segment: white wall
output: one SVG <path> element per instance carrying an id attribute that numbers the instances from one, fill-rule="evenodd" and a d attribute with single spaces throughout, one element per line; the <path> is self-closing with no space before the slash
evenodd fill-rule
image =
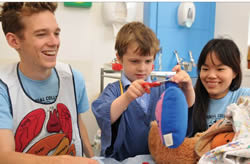
<path id="1" fill-rule="evenodd" d="M 242 67 L 244 78 L 243 76 L 243 81 L 242 85 L 245 86 L 250 87 L 250 70 L 247 69 L 247 64 L 248 42 L 248 35 L 250 10 L 250 2 L 246 3 L 241 3 L 217 2 L 216 5 L 215 33 L 215 37 L 222 36 L 226 36 L 234 40 L 237 44 L 241 52 L 242 58 Z"/>
<path id="2" fill-rule="evenodd" d="M 88 95 L 90 104 L 98 95 L 100 91 L 100 69 L 103 65 L 105 63 L 111 62 L 114 57 L 115 59 L 115 54 L 114 45 L 115 41 L 112 26 L 105 25 L 102 16 L 102 3 L 94 2 L 90 8 L 84 8 L 64 7 L 63 3 L 61 2 L 58 7 L 56 14 L 57 20 L 59 25 L 61 29 L 61 46 L 59 51 L 59 55 L 58 59 L 64 62 L 69 63 L 75 68 L 82 72 L 86 82 L 87 90 Z M 8 45 L 3 34 L 2 29 L 0 29 L 0 64 L 3 64 L 19 60 L 18 56 L 15 50 L 11 49 Z M 91 143 L 93 143 L 93 138 L 96 132 L 98 127 L 95 119 L 90 109 L 84 116 L 84 120 L 88 130 Z M 143 22 L 143 3 L 138 3 L 137 8 L 137 13 L 136 20 Z"/>

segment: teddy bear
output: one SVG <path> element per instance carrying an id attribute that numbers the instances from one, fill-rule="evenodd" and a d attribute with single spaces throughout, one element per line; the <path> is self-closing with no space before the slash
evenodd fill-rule
<path id="1" fill-rule="evenodd" d="M 188 108 L 187 103 L 185 97 L 183 93 L 178 86 L 178 85 L 172 82 L 170 82 L 165 84 L 166 88 L 165 92 L 161 96 L 157 104 L 155 113 L 156 117 L 156 121 L 151 121 L 151 128 L 149 132 L 148 140 L 149 150 L 152 157 L 157 164 L 165 164 L 170 163 L 179 164 L 177 163 L 183 164 L 187 163 L 188 164 L 197 163 L 200 158 L 206 153 L 216 148 L 226 144 L 232 141 L 235 135 L 232 124 L 232 121 L 228 119 L 223 119 L 218 121 L 207 130 L 204 132 L 195 134 L 195 136 L 190 138 L 186 137 L 187 125 L 187 112 Z"/>
<path id="2" fill-rule="evenodd" d="M 159 128 L 156 121 L 151 122 L 151 128 L 149 133 L 148 140 L 149 150 L 152 157 L 157 164 L 172 164 L 170 163 L 177 164 L 190 164 L 197 163 L 201 156 L 207 152 L 217 147 L 231 142 L 235 134 L 230 123 L 228 124 L 227 122 L 223 123 L 226 120 L 219 120 L 212 126 L 206 131 L 202 133 L 198 133 L 193 137 L 190 138 L 186 137 L 183 141 L 178 147 L 174 148 L 170 148 L 164 145 L 161 139 L 160 133 L 159 132 Z"/>

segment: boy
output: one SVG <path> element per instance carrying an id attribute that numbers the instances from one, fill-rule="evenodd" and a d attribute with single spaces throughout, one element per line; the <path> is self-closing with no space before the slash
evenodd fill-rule
<path id="1" fill-rule="evenodd" d="M 117 52 L 116 56 L 119 62 L 123 67 L 123 71 L 121 76 L 121 80 L 108 85 L 98 99 L 92 103 L 92 109 L 102 133 L 101 140 L 102 146 L 101 151 L 101 155 L 114 158 L 118 160 L 123 160 L 127 158 L 142 154 L 149 154 L 147 139 L 151 121 L 155 119 L 155 106 L 161 94 L 165 89 L 163 85 L 159 87 L 151 88 L 147 88 L 151 90 L 151 94 L 145 94 L 146 90 L 142 87 L 142 83 L 147 82 L 151 82 L 150 75 L 152 71 L 155 56 L 159 50 L 159 42 L 152 30 L 146 27 L 143 23 L 137 22 L 133 22 L 127 24 L 122 27 L 117 36 L 116 41 L 115 48 Z M 192 82 L 188 74 L 180 69 L 180 65 L 173 68 L 173 71 L 178 73 L 171 79 L 180 85 L 186 97 L 189 107 L 194 103 L 194 91 L 192 86 Z"/>
<path id="2" fill-rule="evenodd" d="M 73 69 L 68 65 L 61 63 L 56 63 L 56 58 L 60 43 L 59 35 L 60 31 L 53 12 L 57 9 L 57 3 L 45 2 L 21 2 L 11 3 L 4 3 L 2 7 L 2 27 L 8 44 L 17 51 L 21 61 L 0 69 L 0 153 L 0 157 L 1 163 L 44 163 L 69 163 L 73 164 L 92 163 L 96 163 L 96 161 L 91 159 L 79 157 L 72 157 L 68 155 L 82 156 L 84 151 L 87 157 L 92 157 L 93 153 L 89 141 L 87 132 L 81 116 L 89 108 L 86 92 L 84 80 L 80 73 Z M 44 155 L 62 155 L 54 157 L 47 157 Z M 37 154 L 32 155 L 26 153 Z"/>

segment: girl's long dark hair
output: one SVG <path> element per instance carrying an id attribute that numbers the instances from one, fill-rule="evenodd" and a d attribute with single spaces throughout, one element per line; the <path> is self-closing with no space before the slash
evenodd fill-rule
<path id="1" fill-rule="evenodd" d="M 242 79 L 241 63 L 240 52 L 237 46 L 232 40 L 228 39 L 212 39 L 206 44 L 204 48 L 203 48 L 198 61 L 197 67 L 197 71 L 198 77 L 195 87 L 195 92 L 196 96 L 195 103 L 193 109 L 193 133 L 205 131 L 208 127 L 207 125 L 206 118 L 208 110 L 209 102 L 209 95 L 202 83 L 200 78 L 200 74 L 201 68 L 204 64 L 208 55 L 212 53 L 214 53 L 223 64 L 228 66 L 236 73 L 236 77 L 233 79 L 231 84 L 229 90 L 233 91 L 238 89 L 240 87 Z"/>

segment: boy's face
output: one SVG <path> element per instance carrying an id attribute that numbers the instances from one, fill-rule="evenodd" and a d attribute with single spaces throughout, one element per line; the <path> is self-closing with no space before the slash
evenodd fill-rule
<path id="1" fill-rule="evenodd" d="M 141 56 L 139 52 L 135 52 L 137 45 L 136 43 L 132 43 L 131 45 L 130 43 L 127 49 L 127 51 L 123 56 L 121 60 L 118 56 L 117 54 L 117 58 L 119 62 L 119 63 L 123 65 L 123 70 L 127 78 L 132 82 L 135 80 L 140 79 L 146 80 L 148 76 L 149 76 L 153 69 L 154 56 L 153 55 L 147 56 Z"/>
<path id="2" fill-rule="evenodd" d="M 60 29 L 56 21 L 54 14 L 48 11 L 44 11 L 30 16 L 25 16 L 22 20 L 25 26 L 23 33 L 23 39 L 19 39 L 20 43 L 17 49 L 20 55 L 21 60 L 20 65 L 22 67 L 30 68 L 30 70 L 45 70 L 50 69 L 54 67 L 56 63 L 56 58 L 60 43 L 59 37 Z"/>

